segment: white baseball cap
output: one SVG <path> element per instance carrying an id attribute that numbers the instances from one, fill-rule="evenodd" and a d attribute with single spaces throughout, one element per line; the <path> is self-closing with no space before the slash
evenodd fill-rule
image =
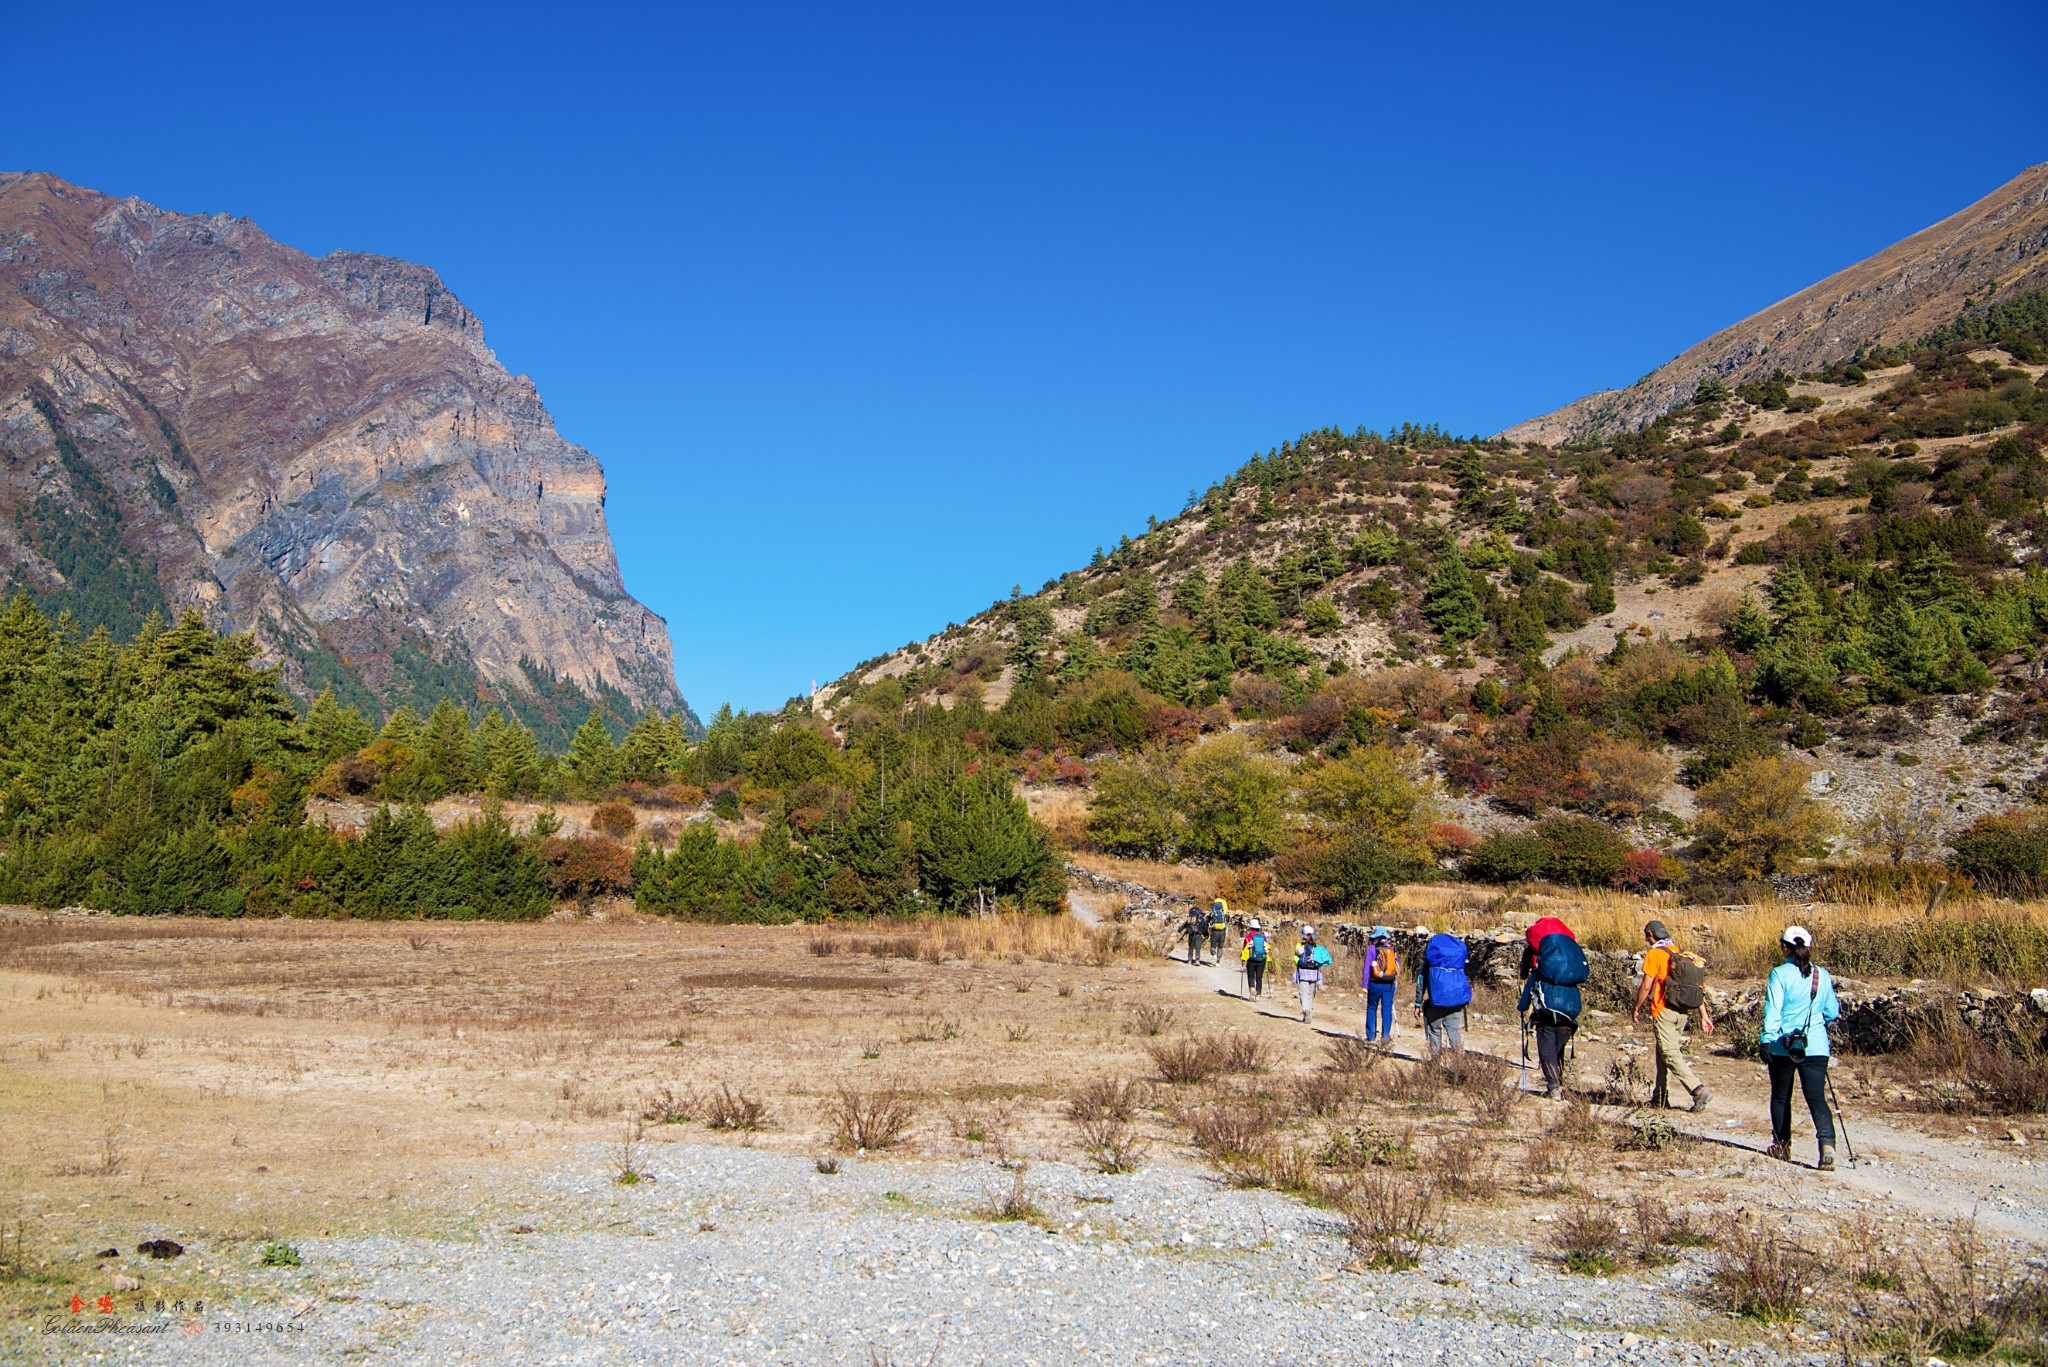
<path id="1" fill-rule="evenodd" d="M 1811 947 L 1813 943 L 1812 933 L 1803 926 L 1791 925 L 1786 928 L 1781 936 L 1781 944 Z"/>

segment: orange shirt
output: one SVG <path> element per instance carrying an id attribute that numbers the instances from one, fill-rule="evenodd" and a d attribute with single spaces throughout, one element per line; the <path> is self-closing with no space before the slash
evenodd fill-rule
<path id="1" fill-rule="evenodd" d="M 1650 1016 L 1654 1019 L 1664 1008 L 1664 985 L 1670 974 L 1672 963 L 1672 950 L 1668 947 L 1653 947 L 1645 953 L 1642 963 L 1642 972 L 1652 983 L 1652 990 L 1648 1005 Z"/>

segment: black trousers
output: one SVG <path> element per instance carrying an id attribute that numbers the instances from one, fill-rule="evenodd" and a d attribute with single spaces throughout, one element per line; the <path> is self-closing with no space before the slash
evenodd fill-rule
<path id="1" fill-rule="evenodd" d="M 1765 1055 L 1771 1087 L 1770 1109 L 1774 1141 L 1789 1145 L 1792 1133 L 1791 1090 L 1796 1073 L 1812 1118 L 1819 1146 L 1831 1147 L 1835 1144 L 1834 1123 L 1826 1092 L 1829 1059 L 1825 1056 L 1808 1056 L 1799 1060 L 1767 1051 Z"/>
<path id="2" fill-rule="evenodd" d="M 1540 1024 L 1533 1026 L 1541 1072 L 1548 1090 L 1555 1091 L 1562 1089 L 1562 1066 L 1565 1049 L 1576 1029 L 1576 1023 Z"/>
<path id="3" fill-rule="evenodd" d="M 1255 995 L 1262 994 L 1264 977 L 1268 960 L 1254 958 L 1245 961 L 1246 981 L 1248 991 Z"/>

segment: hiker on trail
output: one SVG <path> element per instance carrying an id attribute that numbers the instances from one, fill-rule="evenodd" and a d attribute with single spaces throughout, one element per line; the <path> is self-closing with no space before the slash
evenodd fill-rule
<path id="1" fill-rule="evenodd" d="M 1835 1128 L 1826 1093 L 1830 1052 L 1826 1023 L 1836 1020 L 1841 1012 L 1830 974 L 1811 962 L 1812 934 L 1805 927 L 1789 925 L 1780 939 L 1785 961 L 1772 970 L 1767 979 L 1765 1009 L 1760 1041 L 1770 1079 L 1773 1140 L 1768 1152 L 1773 1157 L 1790 1161 L 1792 1116 L 1791 1087 L 1796 1073 L 1814 1124 L 1818 1145 L 1818 1169 L 1834 1169 Z"/>
<path id="2" fill-rule="evenodd" d="M 1414 1008 L 1417 1021 L 1424 1029 L 1432 1061 L 1438 1058 L 1447 1047 L 1452 1053 L 1462 1053 L 1462 1017 L 1473 996 L 1467 970 L 1467 946 L 1461 937 L 1446 933 L 1429 936 L 1419 964 Z M 1420 933 L 1427 934 L 1427 927 L 1418 927 Z"/>
<path id="3" fill-rule="evenodd" d="M 1211 955 L 1216 963 L 1221 964 L 1229 925 L 1227 903 L 1220 897 L 1212 900 L 1208 920 L 1208 929 Z"/>
<path id="4" fill-rule="evenodd" d="M 1527 933 L 1522 969 L 1525 980 L 1518 1008 L 1525 1021 L 1523 1062 L 1526 1070 L 1528 1033 L 1533 1032 L 1545 1088 L 1544 1099 L 1556 1099 L 1563 1090 L 1562 1064 L 1565 1049 L 1576 1028 L 1583 1006 L 1580 986 L 1589 978 L 1589 964 L 1571 929 L 1555 916 L 1538 920 Z"/>
<path id="5" fill-rule="evenodd" d="M 1681 1053 L 1686 1020 L 1696 1011 L 1702 1034 L 1711 1034 L 1714 1028 L 1705 1003 L 1705 963 L 1696 955 L 1677 949 L 1664 922 L 1653 920 L 1645 924 L 1644 935 L 1650 946 L 1642 960 L 1642 976 L 1631 1017 L 1631 1025 L 1638 1023 L 1647 1004 L 1655 1036 L 1656 1090 L 1669 1102 L 1668 1080 L 1675 1077 L 1691 1094 L 1691 1111 L 1704 1111 L 1712 1095 L 1699 1079 Z"/>
<path id="6" fill-rule="evenodd" d="M 1380 1040 L 1390 1042 L 1393 1031 L 1394 1001 L 1399 972 L 1398 956 L 1391 944 L 1391 932 L 1386 926 L 1375 926 L 1370 933 L 1362 979 L 1367 995 L 1365 1023 L 1362 1037 L 1369 1042 Z"/>
<path id="7" fill-rule="evenodd" d="M 1203 944 L 1207 936 L 1207 916 L 1198 908 L 1191 907 L 1183 923 L 1182 930 L 1187 942 L 1187 962 L 1191 965 L 1199 965 L 1202 961 L 1201 953 Z"/>
<path id="8" fill-rule="evenodd" d="M 1267 935 L 1259 920 L 1251 919 L 1241 950 L 1241 955 L 1245 969 L 1247 992 L 1253 996 L 1262 996 L 1264 976 L 1270 956 L 1269 944 Z"/>
<path id="9" fill-rule="evenodd" d="M 1295 963 L 1294 980 L 1298 987 L 1304 1024 L 1312 1024 L 1314 997 L 1322 980 L 1323 970 L 1331 966 L 1333 961 L 1329 952 L 1317 942 L 1316 932 L 1312 926 L 1304 924 L 1301 928 L 1302 941 L 1297 948 Z"/>

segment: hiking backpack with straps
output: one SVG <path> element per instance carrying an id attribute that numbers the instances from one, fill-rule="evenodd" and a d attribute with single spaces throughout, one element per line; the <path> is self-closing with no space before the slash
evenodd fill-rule
<path id="1" fill-rule="evenodd" d="M 1448 934 L 1436 934 L 1428 941 L 1424 953 L 1428 1005 L 1439 1008 L 1461 1007 L 1469 1004 L 1472 998 L 1471 984 L 1466 973 L 1467 947 L 1463 938 Z"/>
<path id="2" fill-rule="evenodd" d="M 1687 1013 L 1699 1009 L 1704 1005 L 1707 970 L 1703 958 L 1671 946 L 1668 950 L 1670 965 L 1663 989 L 1665 1006 Z"/>
<path id="3" fill-rule="evenodd" d="M 1399 970 L 1398 956 L 1391 946 L 1383 942 L 1372 944 L 1368 956 L 1368 979 L 1374 982 L 1392 982 L 1398 980 Z"/>
<path id="4" fill-rule="evenodd" d="M 1535 975 L 1547 983 L 1559 986 L 1580 986 L 1589 980 L 1590 967 L 1583 949 L 1573 937 L 1562 933 L 1554 932 L 1540 939 L 1535 951 Z"/>

